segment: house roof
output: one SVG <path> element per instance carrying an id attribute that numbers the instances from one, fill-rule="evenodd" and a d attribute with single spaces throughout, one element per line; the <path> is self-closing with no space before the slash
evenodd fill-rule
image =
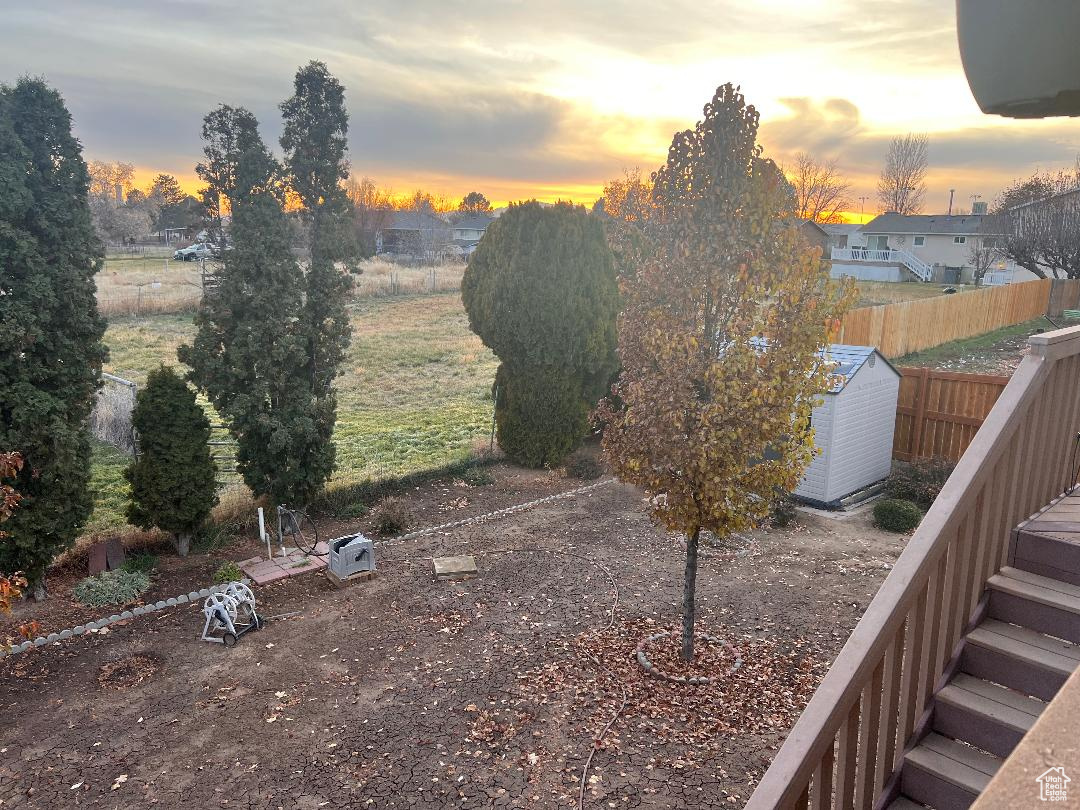
<path id="1" fill-rule="evenodd" d="M 876 355 L 899 375 L 895 368 L 875 347 L 838 344 L 832 344 L 818 354 L 826 361 L 837 365 L 831 373 L 833 383 L 826 393 L 838 393 L 843 390 L 861 368 L 869 361 L 872 356 Z"/>
<path id="2" fill-rule="evenodd" d="M 904 215 L 893 212 L 885 212 L 859 228 L 863 233 L 882 233 L 966 235 L 979 233 L 983 221 L 987 219 L 987 215 L 970 214 L 962 215 Z"/>
<path id="3" fill-rule="evenodd" d="M 388 223 L 382 226 L 382 230 L 446 230 L 449 226 L 445 221 L 426 212 L 421 212 L 406 210 L 396 210 L 389 212 Z"/>
<path id="4" fill-rule="evenodd" d="M 833 236 L 850 235 L 859 232 L 861 226 L 854 223 L 827 223 L 820 226 L 825 232 Z"/>
<path id="5" fill-rule="evenodd" d="M 471 215 L 459 221 L 452 226 L 456 229 L 467 229 L 484 230 L 495 218 L 483 215 Z"/>

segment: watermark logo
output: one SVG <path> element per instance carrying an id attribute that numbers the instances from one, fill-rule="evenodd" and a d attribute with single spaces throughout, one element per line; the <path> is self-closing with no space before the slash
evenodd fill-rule
<path id="1" fill-rule="evenodd" d="M 1049 769 L 1035 778 L 1040 787 L 1039 800 L 1049 802 L 1063 802 L 1067 800 L 1068 783 L 1072 781 L 1066 774 L 1063 767 L 1058 766 Z"/>

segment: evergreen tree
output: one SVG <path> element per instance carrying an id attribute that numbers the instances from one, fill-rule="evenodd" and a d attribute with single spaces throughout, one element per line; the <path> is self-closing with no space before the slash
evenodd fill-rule
<path id="1" fill-rule="evenodd" d="M 303 374 L 310 382 L 317 416 L 326 423 L 318 425 L 318 432 L 328 442 L 325 451 L 333 459 L 333 446 L 330 442 L 336 416 L 336 398 L 332 387 L 349 344 L 351 329 L 345 304 L 350 283 L 347 275 L 338 268 L 337 263 L 357 251 L 352 236 L 352 206 L 342 182 L 348 177 L 348 164 L 345 157 L 348 117 L 344 105 L 344 88 L 328 71 L 325 64 L 313 61 L 296 72 L 293 96 L 280 105 L 285 123 L 281 140 L 289 184 L 302 204 L 301 214 L 310 226 L 311 238 L 310 263 L 305 279 L 305 301 L 299 324 L 307 340 L 307 364 Z"/>
<path id="2" fill-rule="evenodd" d="M 245 481 L 257 496 L 269 495 L 276 503 L 306 504 L 314 497 L 333 470 L 331 401 L 312 396 L 307 336 L 301 316 L 304 303 L 304 276 L 291 250 L 280 167 L 251 126 L 254 119 L 247 110 L 229 108 L 229 115 L 209 114 L 204 127 L 208 159 L 222 158 L 212 191 L 227 196 L 231 207 L 234 249 L 226 252 L 216 286 L 205 294 L 196 318 L 197 332 L 193 344 L 179 349 L 180 360 L 192 368 L 189 378 L 204 390 L 238 441 L 238 467 Z M 234 145 L 219 152 L 221 143 Z"/>
<path id="3" fill-rule="evenodd" d="M 131 523 L 145 529 L 156 527 L 175 535 L 178 553 L 183 557 L 187 556 L 192 534 L 200 528 L 217 502 L 214 464 L 209 452 L 210 422 L 188 385 L 170 368 L 163 365 L 149 375 L 146 386 L 138 394 L 132 416 L 132 423 L 139 436 L 139 456 L 124 473 L 133 491 L 126 515 Z"/>
<path id="4" fill-rule="evenodd" d="M 235 192 L 240 156 L 248 150 L 262 148 L 256 117 L 248 110 L 227 105 L 220 105 L 205 117 L 202 129 L 206 161 L 196 165 L 196 173 L 207 185 L 200 193 L 214 242 L 224 247 L 225 237 L 222 220 L 230 208 L 230 202 Z"/>
<path id="5" fill-rule="evenodd" d="M 533 202 L 513 206 L 491 225 L 471 258 L 462 282 L 462 295 L 471 327 L 502 361 L 497 377 L 498 398 L 496 414 L 500 447 L 519 462 L 532 466 L 556 465 L 583 439 L 588 411 L 605 392 L 617 367 L 615 324 L 618 308 L 618 292 L 612 256 L 601 222 L 579 206 L 562 203 L 547 208 Z"/>
<path id="6" fill-rule="evenodd" d="M 71 132 L 71 118 L 59 94 L 40 80 L 24 78 L 15 85 L 0 87 L 0 447 L 20 453 L 24 463 L 13 483 L 22 496 L 20 508 L 3 527 L 8 536 L 0 540 L 0 571 L 22 570 L 40 597 L 44 595 L 43 578 L 47 566 L 58 553 L 72 545 L 93 504 L 89 493 L 90 447 L 87 424 L 106 351 L 102 343 L 105 324 L 96 309 L 94 278 L 102 253 L 93 228 L 88 201 L 89 176 L 80 145 Z"/>

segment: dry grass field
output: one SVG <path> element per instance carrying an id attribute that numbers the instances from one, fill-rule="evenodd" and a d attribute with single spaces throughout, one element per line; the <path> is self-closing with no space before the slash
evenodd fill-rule
<path id="1" fill-rule="evenodd" d="M 468 458 L 473 444 L 489 434 L 492 415 L 491 386 L 498 361 L 470 330 L 458 292 L 443 292 L 429 295 L 359 297 L 349 304 L 354 335 L 337 387 L 339 396 L 338 419 L 335 435 L 338 468 L 330 484 L 331 489 L 445 465 Z M 105 339 L 111 353 L 104 370 L 141 384 L 150 370 L 162 363 L 177 365 L 176 348 L 195 334 L 190 314 L 159 314 L 150 316 L 112 318 Z M 95 447 L 93 483 L 96 506 L 89 530 L 97 532 L 124 524 L 122 513 L 128 487 L 121 474 L 129 459 L 111 447 L 100 444 Z"/>

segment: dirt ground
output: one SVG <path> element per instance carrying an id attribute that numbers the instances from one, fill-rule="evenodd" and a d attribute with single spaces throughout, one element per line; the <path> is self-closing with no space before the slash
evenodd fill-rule
<path id="1" fill-rule="evenodd" d="M 723 639 L 740 657 L 741 669 L 718 664 L 710 686 L 687 687 L 647 677 L 634 660 L 635 648 L 645 636 L 678 623 L 683 555 L 678 539 L 652 527 L 637 489 L 615 483 L 514 515 L 410 541 L 377 542 L 378 579 L 337 591 L 320 575 L 306 575 L 257 589 L 258 609 L 272 621 L 230 649 L 200 641 L 202 610 L 188 604 L 0 662 L 0 807 L 312 808 L 577 807 L 585 760 L 592 754 L 584 807 L 681 808 L 743 804 L 783 736 L 907 540 L 873 529 L 867 511 L 839 520 L 804 513 L 787 529 L 762 530 L 704 550 L 698 577 L 699 630 Z M 582 482 L 497 466 L 494 485 L 470 487 L 459 481 L 430 482 L 408 496 L 423 525 L 439 524 L 574 488 Z M 22 606 L 15 620 L 37 617 L 46 633 L 101 615 L 70 603 L 73 575 L 50 582 L 53 598 L 43 606 Z M 147 602 L 208 585 L 213 564 L 207 557 L 182 561 L 164 558 Z M 475 554 L 480 576 L 463 582 L 435 582 L 431 556 Z M 328 537 L 364 528 L 364 521 L 320 525 Z M 238 560 L 257 550 L 254 542 L 229 549 Z M 674 660 L 669 649 L 651 649 L 655 661 Z"/>

